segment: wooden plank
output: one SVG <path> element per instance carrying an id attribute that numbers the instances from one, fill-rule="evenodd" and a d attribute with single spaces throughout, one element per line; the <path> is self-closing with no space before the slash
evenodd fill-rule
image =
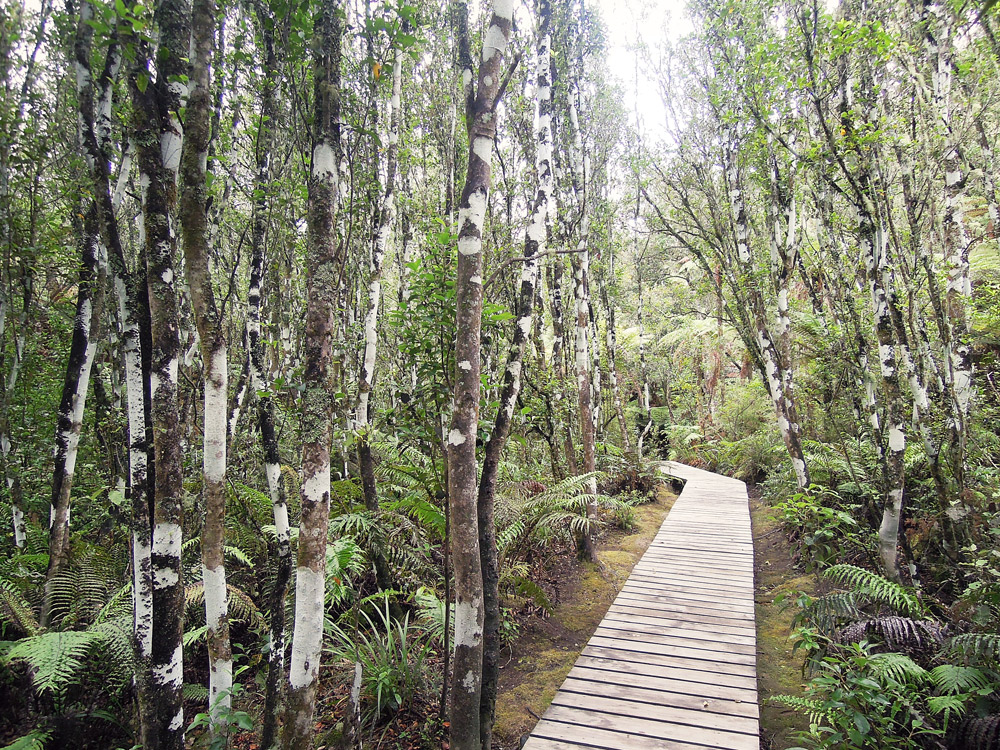
<path id="1" fill-rule="evenodd" d="M 536 750 L 532 742 L 536 738 L 560 743 L 560 750 L 577 747 L 640 750 L 706 750 L 705 745 L 662 740 L 629 733 L 564 723 L 544 717 L 536 726 L 523 750 Z M 547 750 L 538 746 L 537 750 Z"/>
<path id="2" fill-rule="evenodd" d="M 674 637 L 682 640 L 703 641 L 710 643 L 725 643 L 755 651 L 756 640 L 753 636 L 712 632 L 688 626 L 684 627 L 679 625 L 666 624 L 652 625 L 644 623 L 639 623 L 627 618 L 619 620 L 612 612 L 601 622 L 599 627 L 660 636 L 665 637 Z"/>
<path id="3" fill-rule="evenodd" d="M 588 648 L 605 648 L 642 654 L 644 658 L 651 656 L 661 657 L 670 661 L 666 662 L 679 667 L 711 671 L 726 671 L 752 677 L 756 675 L 754 658 L 746 659 L 719 651 L 698 650 L 669 645 L 648 643 L 594 635 L 588 643 Z"/>
<path id="4" fill-rule="evenodd" d="M 600 711 L 592 707 L 586 708 L 552 705 L 545 715 L 546 719 L 601 729 L 605 729 L 639 736 L 685 743 L 729 750 L 759 750 L 759 738 L 755 735 L 725 732 L 705 727 L 694 727 L 626 716 Z M 600 704 L 601 699 L 595 697 L 589 704 Z M 628 744 L 617 747 L 632 747 Z"/>
<path id="5" fill-rule="evenodd" d="M 693 660 L 610 647 L 587 645 L 582 653 L 588 656 L 659 666 L 662 674 L 668 674 L 683 680 L 693 682 L 703 682 L 750 689 L 757 687 L 755 674 L 747 674 L 748 669 L 739 674 L 739 667 L 722 669 L 715 663 Z"/>
<path id="6" fill-rule="evenodd" d="M 695 683 L 682 683 L 684 690 L 672 690 L 645 687 L 630 679 L 624 684 L 622 680 L 622 673 L 574 667 L 567 677 L 562 689 L 633 700 L 639 703 L 650 703 L 755 719 L 759 719 L 759 708 L 756 703 L 737 699 L 702 695 L 706 686 Z M 667 685 L 673 686 L 676 681 L 666 681 Z"/>
<path id="7" fill-rule="evenodd" d="M 593 695 L 588 692 L 589 685 L 585 683 L 579 686 L 575 680 L 569 680 L 570 686 L 559 691 L 551 705 L 594 710 L 619 716 L 646 719 L 657 722 L 667 722 L 692 727 L 698 727 L 709 722 L 714 729 L 741 734 L 751 734 L 756 730 L 757 720 L 749 717 L 735 716 L 710 712 L 705 708 L 680 708 L 659 703 L 640 702 L 607 694 Z M 579 691 L 572 690 L 573 686 L 582 687 Z M 706 718 L 707 713 L 713 714 Z"/>
<path id="8" fill-rule="evenodd" d="M 664 670 L 658 666 L 585 655 L 580 656 L 574 667 L 586 670 L 590 678 L 594 681 L 612 682 L 650 689 L 696 696 L 702 699 L 708 698 L 757 705 L 756 682 L 750 687 L 743 687 L 735 685 L 722 685 L 715 682 L 701 682 L 689 679 L 690 675 L 677 671 Z M 606 675 L 616 675 L 614 680 Z"/>
<path id="9" fill-rule="evenodd" d="M 652 632 L 644 628 L 636 628 L 625 623 L 607 620 L 600 624 L 594 634 L 600 634 L 606 637 L 619 637 L 624 639 L 655 643 L 673 643 L 684 647 L 723 651 L 728 653 L 750 655 L 756 655 L 756 645 L 752 643 L 736 643 L 716 638 L 708 638 L 694 630 L 665 629 L 660 632 Z"/>

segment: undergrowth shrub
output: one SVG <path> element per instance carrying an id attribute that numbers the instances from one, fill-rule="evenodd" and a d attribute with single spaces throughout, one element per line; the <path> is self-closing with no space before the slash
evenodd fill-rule
<path id="1" fill-rule="evenodd" d="M 396 620 L 390 615 L 388 597 L 381 597 L 384 606 L 374 608 L 372 615 L 365 609 L 359 610 L 353 627 L 336 623 L 329 627 L 330 644 L 325 647 L 327 652 L 335 662 L 353 665 L 360 663 L 362 667 L 362 709 L 368 720 L 377 721 L 393 713 L 412 707 L 429 684 L 428 659 L 433 652 L 431 633 L 420 625 L 411 623 L 409 613 Z"/>
<path id="2" fill-rule="evenodd" d="M 801 594 L 794 600 L 799 609 L 793 619 L 793 644 L 805 652 L 805 667 L 812 675 L 803 696 L 777 696 L 771 699 L 807 715 L 810 728 L 799 737 L 804 747 L 854 750 L 859 748 L 988 748 L 992 730 L 1000 679 L 997 657 L 1000 652 L 1000 636 L 980 633 L 953 633 L 949 625 L 932 616 L 932 608 L 912 589 L 857 566 L 842 564 L 828 568 L 823 577 L 840 586 L 819 598 Z"/>
<path id="3" fill-rule="evenodd" d="M 852 512 L 856 507 L 845 504 L 840 496 L 833 490 L 813 484 L 804 492 L 797 492 L 789 498 L 773 503 L 780 521 L 796 548 L 794 559 L 810 570 L 826 568 L 837 560 L 854 560 L 865 559 L 870 556 L 871 539 L 868 533 L 860 527 Z"/>

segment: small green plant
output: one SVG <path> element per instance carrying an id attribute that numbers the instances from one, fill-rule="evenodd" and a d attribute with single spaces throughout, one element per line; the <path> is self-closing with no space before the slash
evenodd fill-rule
<path id="1" fill-rule="evenodd" d="M 236 729 L 253 730 L 253 720 L 247 712 L 234 709 L 231 705 L 222 705 L 227 696 L 233 704 L 243 695 L 244 689 L 241 683 L 234 683 L 230 689 L 216 698 L 209 712 L 197 713 L 184 733 L 195 738 L 193 747 L 211 750 L 226 750 L 231 732 Z M 248 667 L 244 666 L 237 670 L 234 676 L 238 675 Z"/>
<path id="2" fill-rule="evenodd" d="M 858 523 L 849 512 L 836 507 L 842 503 L 837 493 L 827 488 L 812 485 L 806 492 L 795 493 L 792 497 L 775 505 L 782 523 L 798 545 L 797 558 L 810 570 L 827 568 L 835 560 L 843 556 L 845 544 L 858 533 Z"/>
<path id="3" fill-rule="evenodd" d="M 955 710 L 954 702 L 933 705 L 922 697 L 929 679 L 926 671 L 903 654 L 873 654 L 867 643 L 852 644 L 840 652 L 823 657 L 818 674 L 807 684 L 805 697 L 782 695 L 771 699 L 808 715 L 810 727 L 799 737 L 806 748 L 846 750 L 865 750 L 891 747 L 910 748 L 923 747 L 921 740 L 945 735 L 946 723 L 935 718 L 934 713 L 946 714 L 945 709 Z"/>
<path id="4" fill-rule="evenodd" d="M 374 616 L 364 609 L 360 611 L 359 627 L 346 629 L 339 624 L 333 624 L 330 628 L 331 643 L 326 649 L 334 660 L 362 664 L 362 701 L 369 719 L 377 720 L 387 714 L 394 713 L 411 705 L 427 683 L 426 661 L 432 652 L 430 636 L 426 630 L 411 624 L 408 613 L 399 621 L 390 616 L 388 597 L 383 597 L 383 606 L 374 610 Z"/>

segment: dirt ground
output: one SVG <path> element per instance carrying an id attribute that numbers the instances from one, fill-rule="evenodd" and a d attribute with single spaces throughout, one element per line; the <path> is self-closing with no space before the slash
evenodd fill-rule
<path id="1" fill-rule="evenodd" d="M 517 750 L 522 737 L 530 732 L 553 698 L 562 682 L 638 560 L 646 550 L 677 497 L 665 484 L 658 491 L 656 502 L 636 507 L 637 523 L 633 532 L 615 531 L 607 534 L 599 543 L 599 566 L 580 562 L 570 553 L 553 557 L 546 565 L 543 587 L 554 606 L 549 616 L 534 615 L 523 623 L 520 634 L 502 656 L 494 745 L 501 750 Z"/>
<path id="2" fill-rule="evenodd" d="M 756 487 L 750 487 L 750 498 L 755 557 L 755 603 L 758 643 L 758 687 L 761 710 L 761 750 L 783 750 L 794 745 L 793 734 L 797 730 L 806 728 L 805 718 L 785 706 L 771 705 L 767 699 L 771 696 L 781 694 L 802 694 L 804 679 L 801 671 L 802 661 L 800 655 L 792 653 L 789 637 L 794 607 L 774 602 L 784 594 L 790 601 L 798 591 L 815 594 L 815 577 L 811 574 L 804 574 L 793 566 L 789 542 L 772 509 L 764 504 Z"/>

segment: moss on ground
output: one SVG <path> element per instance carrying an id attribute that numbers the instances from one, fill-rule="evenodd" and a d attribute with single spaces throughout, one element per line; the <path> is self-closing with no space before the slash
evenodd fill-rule
<path id="1" fill-rule="evenodd" d="M 789 639 L 794 611 L 793 599 L 797 592 L 815 593 L 816 578 L 811 574 L 803 574 L 794 568 L 787 539 L 772 510 L 757 501 L 751 501 L 756 569 L 756 607 L 758 664 L 758 687 L 761 710 L 761 747 L 781 750 L 795 745 L 795 731 L 807 729 L 805 717 L 784 706 L 771 704 L 768 700 L 771 696 L 782 694 L 803 695 L 802 656 L 794 653 Z M 781 603 L 782 595 L 787 603 Z"/>
<path id="2" fill-rule="evenodd" d="M 512 644 L 511 662 L 502 670 L 494 730 L 497 746 L 502 749 L 517 748 L 521 737 L 530 731 L 551 702 L 564 679 L 636 563 L 648 547 L 677 496 L 664 486 L 658 490 L 656 501 L 635 508 L 636 528 L 630 533 L 612 533 L 598 545 L 599 565 L 577 562 L 572 569 L 573 581 L 567 581 L 562 598 L 548 619 L 534 617 L 525 624 L 521 636 Z"/>

